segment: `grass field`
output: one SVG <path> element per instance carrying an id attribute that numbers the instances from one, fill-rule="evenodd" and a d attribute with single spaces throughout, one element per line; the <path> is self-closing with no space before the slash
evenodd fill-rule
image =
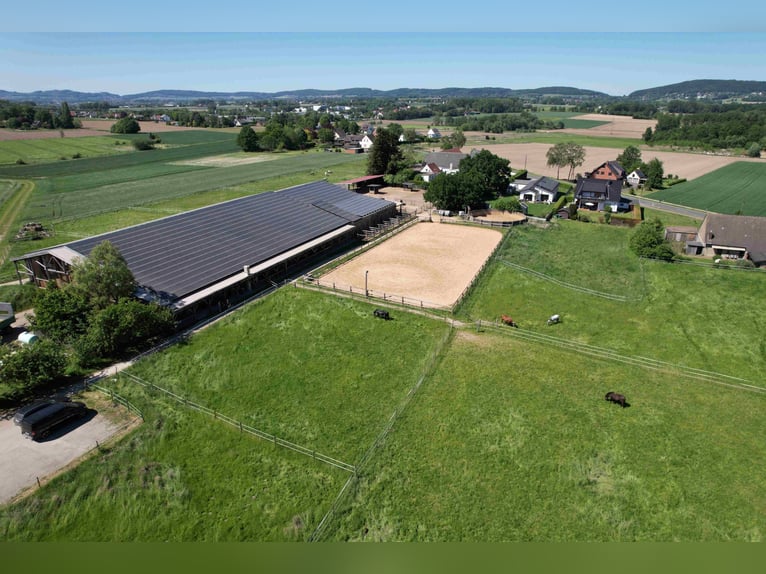
<path id="1" fill-rule="evenodd" d="M 0 166 L 13 165 L 20 159 L 28 164 L 34 164 L 59 161 L 63 159 L 70 160 L 76 154 L 80 154 L 84 158 L 129 153 L 133 152 L 133 148 L 125 138 L 106 136 L 92 136 L 77 138 L 39 139 L 4 141 L 0 141 Z"/>
<path id="2" fill-rule="evenodd" d="M 337 540 L 419 541 L 673 541 L 762 540 L 766 526 L 766 487 L 757 470 L 766 464 L 766 447 L 761 439 L 766 429 L 766 396 L 716 388 L 602 362 L 489 333 L 460 332 L 434 374 L 426 381 L 372 466 L 364 475 L 328 539 Z M 625 393 L 631 405 L 627 410 L 606 402 L 603 395 L 612 389 Z"/>
<path id="3" fill-rule="evenodd" d="M 764 192 L 763 182 L 766 178 L 766 163 L 744 162 L 736 162 L 694 180 L 675 185 L 668 189 L 650 194 L 648 197 L 672 203 L 725 214 L 737 214 L 757 216 L 766 216 L 766 192 Z"/>
<path id="4" fill-rule="evenodd" d="M 750 311 L 759 308 L 765 276 L 759 272 L 733 272 L 710 268 L 638 260 L 626 247 L 632 230 L 610 226 L 562 221 L 549 231 L 528 227 L 515 228 L 499 256 L 508 262 L 545 275 L 540 276 L 496 262 L 477 286 L 469 304 L 462 309 L 464 314 L 474 319 L 495 320 L 503 313 L 511 315 L 523 328 L 590 345 L 605 347 L 626 355 L 647 357 L 748 379 L 763 387 L 762 373 L 766 367 L 766 346 L 761 335 L 766 329 L 766 316 Z M 550 328 L 544 323 L 551 314 L 560 314 L 565 321 Z M 582 287 L 602 294 L 585 293 Z"/>
<path id="5" fill-rule="evenodd" d="M 396 313 L 392 322 L 374 319 L 371 305 L 288 286 L 193 336 L 188 342 L 138 363 L 131 372 L 246 424 L 355 465 L 418 379 L 430 354 L 449 329 L 446 323 L 407 313 Z M 347 479 L 349 474 L 238 431 L 135 385 L 122 384 L 116 389 L 143 410 L 148 421 L 128 439 L 82 465 L 68 479 L 55 481 L 25 502 L 0 511 L 0 531 L 4 539 L 85 540 L 290 540 L 311 533 Z M 156 516 L 158 507 L 163 507 L 161 519 Z"/>

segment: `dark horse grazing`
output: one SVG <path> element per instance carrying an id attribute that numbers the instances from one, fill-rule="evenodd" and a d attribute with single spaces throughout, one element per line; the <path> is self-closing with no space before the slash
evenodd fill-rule
<path id="1" fill-rule="evenodd" d="M 614 392 L 608 392 L 605 397 L 605 400 L 621 405 L 624 408 L 629 406 L 624 395 Z"/>

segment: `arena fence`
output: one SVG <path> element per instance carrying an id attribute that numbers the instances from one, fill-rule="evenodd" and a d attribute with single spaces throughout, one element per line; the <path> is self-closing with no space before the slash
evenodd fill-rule
<path id="1" fill-rule="evenodd" d="M 359 300 L 365 300 L 369 302 L 378 302 L 382 304 L 400 306 L 424 310 L 451 313 L 453 307 L 414 298 L 385 292 L 345 285 L 335 282 L 327 281 L 311 276 L 305 276 L 300 280 L 296 282 L 296 286 L 314 288 L 347 296 Z"/>

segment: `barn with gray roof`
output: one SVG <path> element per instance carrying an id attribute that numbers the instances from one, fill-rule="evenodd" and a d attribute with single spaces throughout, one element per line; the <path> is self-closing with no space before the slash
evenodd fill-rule
<path id="1" fill-rule="evenodd" d="M 86 256 L 102 241 L 109 240 L 124 257 L 139 286 L 137 297 L 168 306 L 176 312 L 195 315 L 209 312 L 211 306 L 220 308 L 283 279 L 297 274 L 330 253 L 357 240 L 362 231 L 396 215 L 396 205 L 389 201 L 357 194 L 325 181 L 319 181 L 281 190 L 243 197 L 115 231 L 26 254 L 14 260 L 20 279 L 24 274 L 37 285 L 44 286 L 49 282 L 69 282 L 71 263 Z"/>

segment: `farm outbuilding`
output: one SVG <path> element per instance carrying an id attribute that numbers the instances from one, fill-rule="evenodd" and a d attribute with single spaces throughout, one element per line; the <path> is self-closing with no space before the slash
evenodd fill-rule
<path id="1" fill-rule="evenodd" d="M 287 278 L 298 274 L 310 266 L 356 241 L 363 230 L 396 215 L 396 203 L 356 194 L 324 180 L 281 190 L 243 197 L 127 228 L 26 254 L 14 260 L 19 278 L 25 275 L 38 286 L 46 286 L 50 281 L 69 282 L 72 262 L 86 256 L 102 241 L 109 240 L 124 257 L 139 286 L 137 297 L 170 307 L 180 319 L 192 319 L 213 313 Z"/>

